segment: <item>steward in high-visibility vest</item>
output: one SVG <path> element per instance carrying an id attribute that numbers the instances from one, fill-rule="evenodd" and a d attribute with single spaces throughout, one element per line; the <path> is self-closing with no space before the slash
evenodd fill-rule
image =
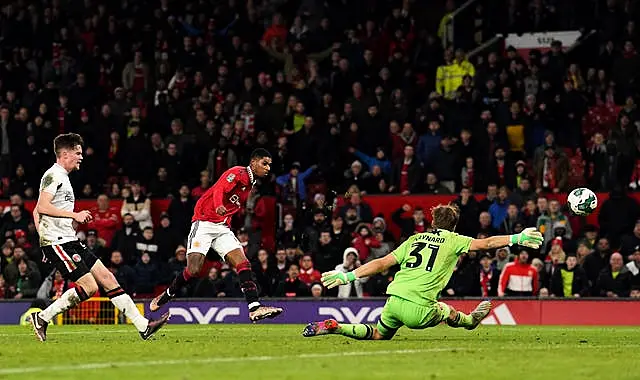
<path id="1" fill-rule="evenodd" d="M 465 75 L 475 76 L 475 68 L 466 58 L 462 49 L 456 50 L 455 59 L 453 57 L 453 53 L 450 49 L 445 52 L 445 64 L 438 67 L 436 77 L 436 91 L 446 99 L 451 100 L 455 98 L 455 93 L 459 86 L 463 84 L 463 79 Z"/>

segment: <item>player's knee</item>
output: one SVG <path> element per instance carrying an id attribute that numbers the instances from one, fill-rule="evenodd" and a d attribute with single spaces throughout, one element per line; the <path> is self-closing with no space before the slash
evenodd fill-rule
<path id="1" fill-rule="evenodd" d="M 76 282 L 80 289 L 79 293 L 81 292 L 85 294 L 80 298 L 85 298 L 84 295 L 88 298 L 92 297 L 98 290 L 98 286 L 95 280 L 92 276 L 85 276 Z"/>
<path id="2" fill-rule="evenodd" d="M 188 255 L 187 270 L 191 276 L 197 276 L 202 268 L 202 267 L 204 263 L 205 256 L 201 254 L 192 254 Z"/>

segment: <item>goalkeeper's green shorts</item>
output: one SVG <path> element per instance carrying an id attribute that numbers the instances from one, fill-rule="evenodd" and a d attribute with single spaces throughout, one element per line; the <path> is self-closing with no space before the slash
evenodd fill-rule
<path id="1" fill-rule="evenodd" d="M 447 319 L 450 313 L 450 308 L 447 304 L 440 302 L 435 303 L 430 306 L 423 306 L 396 296 L 390 296 L 385 304 L 378 323 L 377 328 L 381 335 L 388 339 L 394 336 L 396 332 L 400 327 L 405 326 L 411 329 L 422 329 L 436 326 Z"/>

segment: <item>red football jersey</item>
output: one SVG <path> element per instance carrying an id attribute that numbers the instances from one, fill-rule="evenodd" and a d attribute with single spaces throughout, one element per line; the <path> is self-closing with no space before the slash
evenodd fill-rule
<path id="1" fill-rule="evenodd" d="M 215 184 L 205 192 L 197 202 L 194 211 L 192 222 L 199 221 L 206 221 L 214 223 L 224 223 L 230 225 L 232 215 L 239 211 L 245 204 L 255 182 L 254 176 L 249 167 L 236 166 L 225 171 Z M 221 205 L 225 207 L 228 212 L 222 216 L 216 213 L 216 209 Z"/>

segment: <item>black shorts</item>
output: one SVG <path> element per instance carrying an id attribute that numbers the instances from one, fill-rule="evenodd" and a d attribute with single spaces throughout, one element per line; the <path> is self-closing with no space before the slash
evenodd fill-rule
<path id="1" fill-rule="evenodd" d="M 89 251 L 83 244 L 78 241 L 72 241 L 58 245 L 51 245 L 41 247 L 43 255 L 43 259 L 52 264 L 62 274 L 63 278 L 74 282 L 86 274 L 90 273 L 90 270 L 99 259 Z"/>

